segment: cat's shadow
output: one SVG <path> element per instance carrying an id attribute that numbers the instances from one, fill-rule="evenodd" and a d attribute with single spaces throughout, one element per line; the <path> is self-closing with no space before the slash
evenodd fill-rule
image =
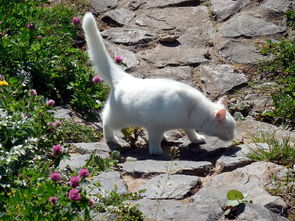
<path id="1" fill-rule="evenodd" d="M 154 156 L 149 154 L 148 147 L 140 147 L 142 148 L 135 147 L 131 147 L 121 150 L 121 154 L 125 159 L 129 160 L 145 160 L 150 159 L 162 161 L 178 160 L 195 161 L 209 161 L 214 165 L 219 158 L 223 156 L 233 156 L 237 152 L 241 150 L 241 148 L 237 146 L 232 147 L 230 142 L 217 141 L 217 143 L 213 142 L 209 139 L 208 143 L 197 145 L 199 144 L 194 144 L 187 141 L 168 141 L 170 142 L 164 141 L 162 143 L 162 148 L 165 154 L 158 156 Z"/>

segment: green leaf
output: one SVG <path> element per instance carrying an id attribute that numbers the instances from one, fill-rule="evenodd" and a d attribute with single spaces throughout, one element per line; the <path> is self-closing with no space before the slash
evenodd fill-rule
<path id="1" fill-rule="evenodd" d="M 229 200 L 228 202 L 227 200 L 226 206 L 231 207 L 237 207 L 240 203 L 240 201 L 236 200 Z"/>
<path id="2" fill-rule="evenodd" d="M 227 196 L 228 200 L 243 200 L 244 198 L 243 194 L 239 191 L 235 190 L 231 190 L 227 192 Z"/>

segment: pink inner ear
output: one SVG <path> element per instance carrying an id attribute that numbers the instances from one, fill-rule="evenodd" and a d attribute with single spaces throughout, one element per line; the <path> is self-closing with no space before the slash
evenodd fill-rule
<path id="1" fill-rule="evenodd" d="M 221 121 L 225 120 L 226 118 L 226 110 L 225 109 L 221 109 L 217 111 L 215 115 L 215 120 L 220 122 Z"/>

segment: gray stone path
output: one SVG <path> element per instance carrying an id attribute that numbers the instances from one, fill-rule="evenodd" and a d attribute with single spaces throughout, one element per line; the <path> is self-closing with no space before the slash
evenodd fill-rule
<path id="1" fill-rule="evenodd" d="M 251 87 L 246 86 L 251 75 L 251 65 L 268 58 L 260 54 L 254 44 L 267 39 L 277 40 L 288 32 L 282 13 L 292 6 L 290 0 L 267 0 L 261 1 L 239 0 L 112 0 L 92 0 L 92 5 L 100 20 L 109 26 L 102 34 L 112 55 L 121 55 L 127 65 L 126 71 L 135 76 L 145 78 L 153 77 L 174 79 L 197 87 L 209 97 L 215 99 L 240 87 L 241 93 L 232 95 L 232 105 L 244 115 L 248 115 L 247 120 L 238 122 L 235 140 L 245 143 L 233 146 L 231 142 L 224 142 L 212 137 L 206 137 L 206 145 L 192 145 L 180 130 L 167 133 L 169 142 L 163 143 L 164 155 L 156 157 L 149 156 L 147 148 L 129 148 L 121 154 L 127 159 L 117 171 L 104 172 L 94 178 L 91 182 L 101 182 L 102 186 L 92 191 L 104 193 L 112 190 L 115 185 L 120 193 L 146 189 L 142 199 L 133 203 L 138 203 L 147 220 L 203 221 L 224 220 L 222 207 L 226 204 L 226 192 L 231 189 L 236 189 L 248 194 L 248 197 L 254 204 L 246 204 L 236 220 L 253 221 L 282 221 L 287 219 L 282 216 L 285 209 L 285 202 L 279 197 L 271 196 L 264 187 L 270 184 L 270 176 L 286 171 L 283 167 L 268 162 L 254 162 L 247 157 L 253 136 L 258 135 L 260 131 L 276 131 L 276 137 L 280 140 L 283 136 L 290 135 L 291 141 L 295 144 L 295 133 L 280 129 L 266 123 L 254 121 L 255 111 L 263 111 L 271 107 L 270 96 L 263 93 L 257 94 L 260 85 Z M 61 162 L 61 169 L 68 165 L 74 169 L 83 166 L 92 152 L 106 158 L 111 149 L 104 141 L 96 143 L 71 144 L 71 158 Z M 171 147 L 179 148 L 179 159 L 173 161 L 169 155 Z M 247 110 L 240 108 L 241 103 L 246 106 Z"/>

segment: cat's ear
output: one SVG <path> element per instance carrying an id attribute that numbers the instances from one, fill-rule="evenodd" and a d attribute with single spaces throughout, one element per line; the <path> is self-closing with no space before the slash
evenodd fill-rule
<path id="1" fill-rule="evenodd" d="M 228 100 L 227 96 L 224 96 L 220 98 L 217 103 L 221 104 L 226 108 L 228 108 Z"/>
<path id="2" fill-rule="evenodd" d="M 216 112 L 214 118 L 215 116 L 215 120 L 218 124 L 219 123 L 225 120 L 226 118 L 226 110 L 225 109 L 221 109 Z"/>

